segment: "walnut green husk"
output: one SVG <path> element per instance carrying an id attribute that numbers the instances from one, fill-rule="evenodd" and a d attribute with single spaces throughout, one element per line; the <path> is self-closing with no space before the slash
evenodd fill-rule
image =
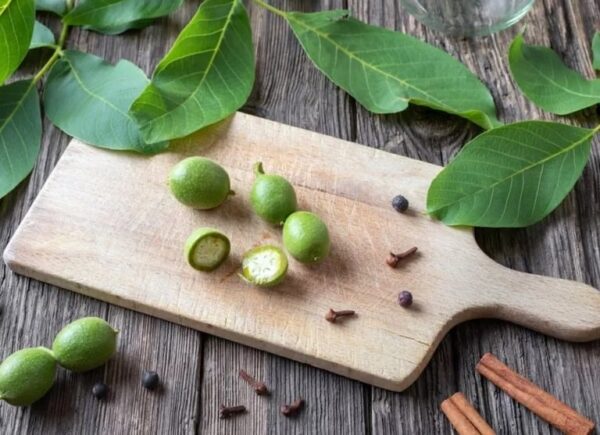
<path id="1" fill-rule="evenodd" d="M 118 331 L 112 328 L 105 320 L 95 317 L 87 317 L 76 320 L 64 327 L 57 335 L 52 345 L 52 349 L 57 360 L 60 365 L 65 368 L 77 372 L 82 372 L 94 369 L 105 364 L 116 352 Z"/>
<path id="2" fill-rule="evenodd" d="M 0 399 L 12 405 L 19 406 L 28 406 L 40 399 L 50 390 L 54 383 L 56 368 L 56 360 L 53 354 L 49 349 L 42 347 L 28 348 L 20 350 L 7 357 L 0 365 Z"/>

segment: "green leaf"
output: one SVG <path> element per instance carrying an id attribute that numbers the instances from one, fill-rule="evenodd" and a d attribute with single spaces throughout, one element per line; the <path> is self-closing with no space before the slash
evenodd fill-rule
<path id="1" fill-rule="evenodd" d="M 52 12 L 60 16 L 62 16 L 66 11 L 66 0 L 35 0 L 36 9 L 39 11 L 43 11 Z"/>
<path id="2" fill-rule="evenodd" d="M 150 84 L 131 107 L 131 113 L 138 123 L 146 140 L 151 141 L 167 140 L 185 136 L 227 117 L 245 103 L 252 89 L 254 78 L 254 57 L 249 19 L 241 0 L 205 0 L 193 18 L 183 30 L 168 53 L 157 66 Z"/>
<path id="3" fill-rule="evenodd" d="M 156 18 L 168 15 L 180 7 L 183 0 L 81 0 L 64 18 L 64 22 L 71 25 L 79 25 L 105 34 L 118 34 L 130 29 L 135 29 L 147 26 Z"/>
<path id="4" fill-rule="evenodd" d="M 539 221 L 555 209 L 573 187 L 583 170 L 589 157 L 592 137 L 600 128 L 593 130 L 575 127 L 557 123 L 537 121 L 527 121 L 508 125 L 483 133 L 468 143 L 452 162 L 435 178 L 430 187 L 427 199 L 427 209 L 430 214 L 449 225 L 464 225 L 488 227 L 524 227 Z"/>
<path id="5" fill-rule="evenodd" d="M 310 59 L 327 77 L 351 95 L 368 110 L 375 113 L 393 113 L 405 110 L 410 103 L 440 110 L 463 117 L 486 129 L 499 125 L 492 96 L 480 80 L 461 63 L 443 51 L 407 35 L 363 23 L 348 16 L 348 12 L 343 10 L 313 13 L 277 12 L 286 19 Z"/>
<path id="6" fill-rule="evenodd" d="M 0 65 L 0 84 L 2 84 L 20 65 L 27 53 L 32 35 L 35 19 L 34 0 L 5 0 L 0 2 L 0 53 L 1 58 Z"/>
<path id="7" fill-rule="evenodd" d="M 596 32 L 593 38 L 592 42 L 593 62 L 593 66 L 596 70 L 600 70 L 600 32 Z"/>
<path id="8" fill-rule="evenodd" d="M 131 104 L 148 83 L 146 76 L 137 66 L 126 60 L 122 60 L 114 66 L 96 56 L 76 51 L 67 50 L 62 57 L 53 67 L 46 82 L 44 101 L 47 116 L 55 125 L 66 133 L 85 142 L 99 147 L 117 150 L 130 150 L 146 153 L 153 153 L 166 148 L 167 143 L 156 143 L 148 146 L 141 136 L 137 125 L 127 112 Z"/>
<path id="9" fill-rule="evenodd" d="M 525 44 L 522 35 L 518 35 L 513 41 L 509 50 L 509 62 L 512 75 L 522 92 L 536 105 L 549 112 L 561 115 L 569 114 L 594 105 L 600 103 L 600 80 L 587 80 L 579 73 L 567 67 L 553 50 L 540 46 L 533 46 Z"/>
<path id="10" fill-rule="evenodd" d="M 36 21 L 34 26 L 33 35 L 31 40 L 29 49 L 33 49 L 45 47 L 52 47 L 56 44 L 55 38 L 53 34 L 49 28 L 37 21 Z"/>
<path id="11" fill-rule="evenodd" d="M 154 18 L 150 19 L 144 19 L 113 26 L 108 26 L 100 28 L 93 28 L 85 25 L 85 28 L 109 35 L 117 35 L 129 30 L 135 30 L 144 28 L 148 26 L 154 22 Z"/>
<path id="12" fill-rule="evenodd" d="M 42 130 L 39 97 L 35 85 L 29 80 L 13 82 L 8 85 L 0 86 L 0 198 L 4 196 L 20 183 L 33 169 L 39 153 L 42 135 Z"/>

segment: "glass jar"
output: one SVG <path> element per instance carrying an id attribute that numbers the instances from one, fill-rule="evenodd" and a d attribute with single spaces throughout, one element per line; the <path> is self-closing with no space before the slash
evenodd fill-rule
<path id="1" fill-rule="evenodd" d="M 508 27 L 514 24 L 524 16 L 533 4 L 535 0 L 400 0 L 406 10 L 424 24 L 434 29 L 451 36 L 471 37 L 490 34 Z"/>

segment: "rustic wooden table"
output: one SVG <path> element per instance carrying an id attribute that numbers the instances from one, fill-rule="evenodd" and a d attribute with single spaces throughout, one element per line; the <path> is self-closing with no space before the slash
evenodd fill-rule
<path id="1" fill-rule="evenodd" d="M 44 400 L 27 409 L 0 404 L 0 432 L 5 433 L 321 433 L 425 433 L 450 433 L 450 425 L 439 410 L 440 401 L 459 390 L 464 392 L 499 433 L 553 433 L 553 429 L 475 374 L 475 362 L 488 350 L 587 416 L 600 423 L 600 342 L 572 345 L 499 321 L 473 321 L 455 328 L 442 343 L 421 378 L 404 393 L 391 393 L 275 356 L 98 301 L 13 274 L 2 264 L 0 268 L 0 358 L 25 346 L 49 345 L 55 333 L 70 320 L 91 314 L 104 317 L 121 330 L 121 353 L 105 367 L 79 376 L 60 370 L 57 384 Z M 397 116 L 375 116 L 367 112 L 314 68 L 282 20 L 250 4 L 257 55 L 257 82 L 245 112 L 438 164 L 445 164 L 478 129 L 464 120 L 414 106 Z M 592 78 L 589 44 L 594 31 L 600 29 L 600 7 L 597 0 L 539 0 L 521 24 L 496 36 L 472 40 L 449 39 L 425 28 L 399 8 L 397 0 L 328 0 L 324 2 L 292 0 L 277 4 L 285 9 L 306 10 L 350 8 L 359 19 L 412 34 L 451 53 L 469 66 L 492 90 L 501 119 L 507 122 L 529 119 L 553 119 L 523 98 L 508 75 L 506 50 L 514 35 L 526 27 L 527 40 L 555 48 L 569 64 Z M 578 280 L 600 287 L 600 142 L 596 138 L 592 158 L 576 188 L 554 214 L 537 225 L 523 230 L 478 230 L 477 237 L 484 250 L 496 260 L 515 269 Z M 197 7 L 199 1 L 188 1 L 176 14 L 145 29 L 116 38 L 74 30 L 68 44 L 115 61 L 127 57 L 150 73 Z M 70 140 L 45 121 L 43 150 L 32 176 L 0 203 L 0 247 L 2 251 Z M 258 401 L 251 390 L 240 385 L 236 371 L 245 367 L 275 387 L 272 398 Z M 140 387 L 140 371 L 153 368 L 161 374 L 166 387 L 160 393 L 149 393 Z M 279 404 L 295 396 L 305 397 L 308 406 L 298 419 L 287 419 L 279 413 Z M 249 405 L 248 414 L 228 421 L 218 420 L 218 404 L 240 402 Z M 561 121 L 589 126 L 600 123 L 599 111 L 590 109 Z M 111 387 L 110 399 L 102 403 L 93 399 L 90 387 L 101 379 Z M 40 55 L 28 58 L 26 69 L 38 68 L 43 59 Z M 42 21 L 56 23 L 49 15 Z"/>

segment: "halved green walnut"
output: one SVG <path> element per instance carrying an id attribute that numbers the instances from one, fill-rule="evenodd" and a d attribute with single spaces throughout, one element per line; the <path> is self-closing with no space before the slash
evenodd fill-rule
<path id="1" fill-rule="evenodd" d="M 187 261 L 194 269 L 207 272 L 214 270 L 223 263 L 230 253 L 230 242 L 227 237 L 215 229 L 203 227 L 195 230 L 188 238 L 185 245 L 185 257 Z"/>
<path id="2" fill-rule="evenodd" d="M 279 284 L 284 278 L 287 272 L 288 266 L 288 262 L 287 257 L 283 250 L 275 246 L 269 245 L 265 245 L 248 250 L 244 255 L 242 262 L 242 278 L 249 283 L 262 287 L 270 287 Z"/>

